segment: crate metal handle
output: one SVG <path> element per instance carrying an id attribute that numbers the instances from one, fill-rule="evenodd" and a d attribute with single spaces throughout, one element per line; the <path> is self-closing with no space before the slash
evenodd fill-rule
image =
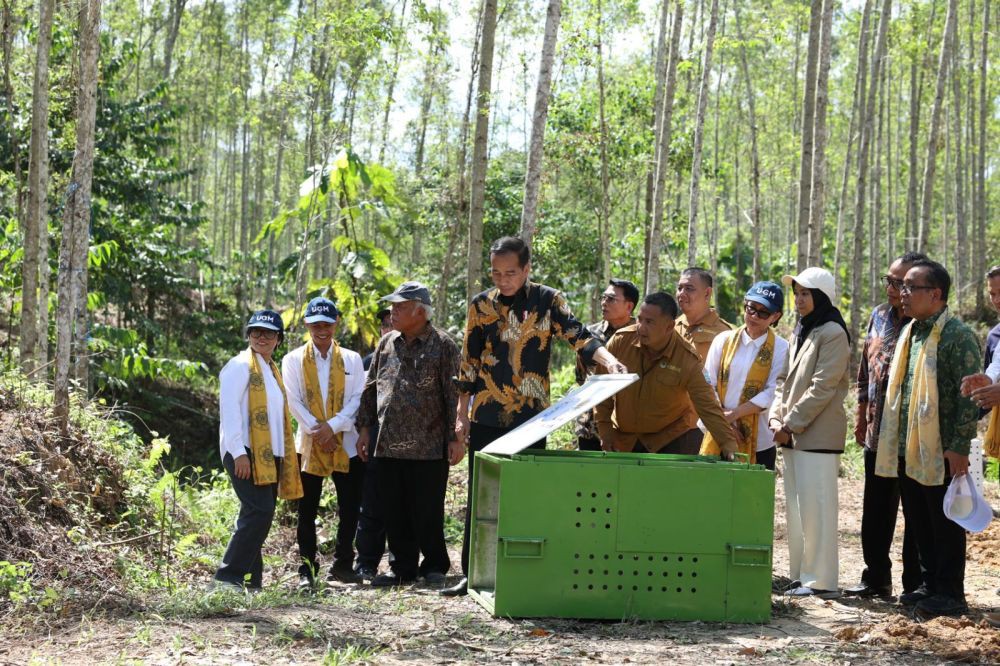
<path id="1" fill-rule="evenodd" d="M 545 538 L 524 538 L 500 537 L 500 540 L 503 544 L 503 555 L 508 558 L 531 559 L 538 559 L 543 558 Z"/>
<path id="2" fill-rule="evenodd" d="M 731 556 L 731 564 L 735 566 L 764 567 L 769 567 L 771 563 L 772 548 L 770 546 L 754 545 L 743 545 L 729 544 Z M 763 563 L 757 555 L 762 553 L 764 554 Z"/>

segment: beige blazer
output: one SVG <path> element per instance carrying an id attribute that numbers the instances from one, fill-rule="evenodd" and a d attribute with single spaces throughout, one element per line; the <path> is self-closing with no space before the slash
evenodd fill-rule
<path id="1" fill-rule="evenodd" d="M 784 370 L 779 376 L 779 383 L 769 417 L 780 419 L 793 433 L 794 449 L 803 451 L 816 450 L 843 451 L 846 439 L 847 419 L 844 403 L 849 387 L 849 372 L 850 350 L 847 335 L 837 323 L 828 322 L 813 329 L 806 338 L 799 352 L 794 336 L 790 341 L 791 346 Z"/>

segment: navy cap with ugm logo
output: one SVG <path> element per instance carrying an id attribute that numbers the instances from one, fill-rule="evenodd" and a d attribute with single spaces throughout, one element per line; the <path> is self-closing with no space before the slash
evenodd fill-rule
<path id="1" fill-rule="evenodd" d="M 783 290 L 777 283 L 770 281 L 761 281 L 754 284 L 748 291 L 745 296 L 745 300 L 755 302 L 766 307 L 772 314 L 783 310 Z"/>
<path id="2" fill-rule="evenodd" d="M 251 315 L 246 325 L 247 330 L 254 328 L 261 328 L 275 331 L 283 333 L 284 329 L 283 321 L 279 313 L 269 310 L 259 310 Z"/>
<path id="3" fill-rule="evenodd" d="M 340 312 L 333 301 L 327 298 L 321 297 L 316 297 L 309 302 L 305 313 L 304 322 L 308 324 L 323 322 L 332 324 L 337 322 L 340 316 Z"/>

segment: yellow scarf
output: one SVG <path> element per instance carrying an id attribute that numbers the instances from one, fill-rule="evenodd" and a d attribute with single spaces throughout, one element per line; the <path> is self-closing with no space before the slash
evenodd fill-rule
<path id="1" fill-rule="evenodd" d="M 946 307 L 935 322 L 917 358 L 912 379 L 906 438 L 905 467 L 907 476 L 926 486 L 941 485 L 944 479 L 944 461 L 938 410 L 937 357 L 938 347 L 944 325 L 952 318 Z M 908 368 L 913 321 L 902 329 L 890 366 L 889 383 L 879 435 L 875 471 L 878 476 L 893 478 L 898 477 L 899 431 L 903 381 Z"/>
<path id="2" fill-rule="evenodd" d="M 996 458 L 1000 458 L 1000 406 L 996 406 L 991 409 L 990 420 L 984 444 L 984 453 L 988 456 Z"/>
<path id="3" fill-rule="evenodd" d="M 266 392 L 265 385 L 257 355 L 250 348 L 250 377 L 248 391 L 250 422 L 250 437 L 253 479 L 255 485 L 265 485 L 278 483 L 278 497 L 285 500 L 297 499 L 304 496 L 298 466 L 292 462 L 296 460 L 291 425 L 291 417 L 287 405 L 287 398 L 280 372 L 273 360 L 268 360 L 269 367 L 282 393 L 284 408 L 284 462 L 281 466 L 279 479 L 272 448 Z"/>
<path id="4" fill-rule="evenodd" d="M 333 341 L 330 351 L 331 356 L 327 402 L 323 405 L 315 353 L 314 343 L 307 344 L 303 355 L 302 364 L 308 406 L 312 415 L 319 420 L 327 421 L 342 410 L 346 383 L 344 362 L 337 342 Z M 350 468 L 349 457 L 343 446 L 343 433 L 335 433 L 336 446 L 333 452 L 327 452 L 312 446 L 311 435 L 303 433 L 302 453 L 304 460 L 303 470 L 311 475 L 327 477 L 333 472 L 347 473 Z"/>
<path id="5" fill-rule="evenodd" d="M 768 327 L 767 336 L 748 372 L 741 395 L 740 404 L 747 402 L 763 390 L 771 370 L 774 355 L 775 335 L 772 329 Z M 726 397 L 731 364 L 740 345 L 742 335 L 746 327 L 742 326 L 731 334 L 724 345 L 718 375 L 717 386 L 720 402 L 724 404 Z M 740 419 L 735 423 L 743 439 L 739 446 L 739 451 L 749 455 L 750 463 L 755 463 L 756 457 L 758 426 L 760 412 L 755 412 Z M 700 451 L 700 455 L 719 455 L 722 449 L 710 433 L 706 431 Z"/>

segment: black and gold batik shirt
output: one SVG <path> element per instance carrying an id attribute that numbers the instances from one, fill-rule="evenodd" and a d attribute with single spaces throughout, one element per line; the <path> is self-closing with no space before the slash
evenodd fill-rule
<path id="1" fill-rule="evenodd" d="M 601 344 L 571 313 L 562 294 L 555 290 L 529 281 L 513 296 L 504 298 L 496 287 L 473 297 L 469 308 L 458 390 L 472 395 L 471 420 L 482 424 L 500 428 L 517 427 L 549 406 L 549 370 L 553 338 L 561 338 L 569 343 L 588 365 Z"/>

